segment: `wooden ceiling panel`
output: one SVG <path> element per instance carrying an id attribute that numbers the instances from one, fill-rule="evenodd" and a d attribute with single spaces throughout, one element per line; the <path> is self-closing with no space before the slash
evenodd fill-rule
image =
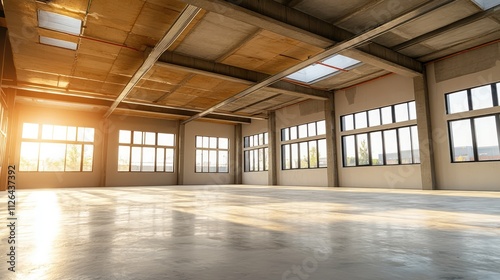
<path id="1" fill-rule="evenodd" d="M 122 48 L 110 72 L 114 74 L 123 75 L 133 75 L 142 64 L 144 59 L 142 52 L 131 50 L 124 48 Z"/>
<path id="2" fill-rule="evenodd" d="M 129 31 L 126 31 L 102 25 L 98 21 L 88 20 L 86 24 L 86 28 L 85 28 L 83 33 L 85 37 L 86 36 L 111 42 L 115 43 L 120 45 L 126 42 Z"/>
<path id="3" fill-rule="evenodd" d="M 124 84 L 128 83 L 131 78 L 131 76 L 126 75 L 122 75 L 112 74 L 110 73 L 107 75 L 106 82 L 110 83 L 121 84 L 126 85 Z"/>
<path id="4" fill-rule="evenodd" d="M 221 100 L 209 97 L 196 97 L 187 104 L 185 104 L 186 108 L 194 109 L 203 110 L 207 109 L 219 103 L 220 101 Z"/>
<path id="5" fill-rule="evenodd" d="M 203 90 L 211 91 L 213 90 L 222 83 L 226 81 L 216 78 L 203 75 L 195 75 L 184 85 L 194 88 L 202 89 Z"/>
<path id="6" fill-rule="evenodd" d="M 17 69 L 30 69 L 43 72 L 57 73 L 63 75 L 71 75 L 76 53 L 75 51 L 41 44 L 22 41 L 17 44 L 17 54 L 15 54 L 15 63 Z"/>
<path id="7" fill-rule="evenodd" d="M 97 92 L 101 89 L 104 84 L 104 82 L 92 80 L 75 78 L 70 78 L 69 84 L 68 88 L 72 90 L 76 90 L 92 92 Z"/>
<path id="8" fill-rule="evenodd" d="M 133 28 L 132 29 L 132 33 L 152 38 L 159 40 L 175 21 L 180 14 L 178 11 L 174 10 L 150 3 L 146 3 L 143 7 L 141 12 Z"/>
<path id="9" fill-rule="evenodd" d="M 170 70 L 164 67 L 154 65 L 150 70 L 147 74 L 146 73 L 145 79 L 158 82 L 161 83 L 165 83 L 169 84 L 174 85 L 180 84 L 190 73 L 186 71 L 176 70 L 177 71 Z"/>
<path id="10" fill-rule="evenodd" d="M 176 106 L 189 108 L 185 105 L 187 104 L 191 101 L 197 97 L 197 96 L 187 94 L 180 92 L 174 92 L 166 98 L 160 102 L 158 103 L 160 104 L 170 106 Z"/>
<path id="11" fill-rule="evenodd" d="M 116 84 L 110 83 L 104 83 L 100 91 L 101 93 L 112 96 L 118 96 L 125 87 L 125 85 Z"/>
<path id="12" fill-rule="evenodd" d="M 149 80 L 141 79 L 143 80 L 139 81 L 137 86 L 135 87 L 141 88 L 154 90 L 166 92 L 170 91 L 176 87 L 175 85 L 167 84 L 169 83 L 159 82 Z"/>
<path id="13" fill-rule="evenodd" d="M 144 51 L 148 48 L 154 48 L 154 47 L 158 42 L 158 40 L 150 37 L 130 33 L 125 41 L 125 46 L 142 52 Z"/>
<path id="14" fill-rule="evenodd" d="M 16 73 L 18 81 L 21 81 L 25 83 L 40 85 L 55 87 L 59 87 L 59 75 L 55 74 L 45 73 L 36 72 L 23 70 L 17 70 Z"/>
<path id="15" fill-rule="evenodd" d="M 186 6 L 186 4 L 181 1 L 175 0 L 167 0 L 169 1 L 161 0 L 146 0 L 147 3 L 149 3 L 173 10 L 173 11 L 182 12 L 182 11 Z"/>
<path id="16" fill-rule="evenodd" d="M 120 52 L 121 47 L 101 42 L 89 39 L 82 38 L 79 45 L 78 50 L 78 55 L 89 55 L 105 59 L 111 59 L 113 60 L 117 58 Z"/>
<path id="17" fill-rule="evenodd" d="M 165 92 L 163 91 L 146 89 L 144 88 L 139 88 L 135 87 L 130 93 L 127 97 L 126 99 L 129 100 L 144 101 L 149 103 L 153 103 L 154 102 L 163 96 Z"/>
<path id="18" fill-rule="evenodd" d="M 144 4 L 144 0 L 107 0 L 105 1 L 92 1 L 89 11 L 90 15 L 96 15 L 88 18 L 87 24 L 91 24 L 95 28 L 100 28 L 101 26 L 105 26 L 128 32 L 131 31 L 134 24 Z"/>

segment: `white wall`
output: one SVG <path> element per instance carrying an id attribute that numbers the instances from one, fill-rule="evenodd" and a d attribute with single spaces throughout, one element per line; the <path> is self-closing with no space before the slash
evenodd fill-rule
<path id="1" fill-rule="evenodd" d="M 242 134 L 244 140 L 244 137 L 258 134 L 268 132 L 268 122 L 265 120 L 252 120 L 251 124 L 244 124 L 242 127 Z M 242 181 L 243 184 L 262 185 L 268 185 L 268 171 L 260 171 L 262 172 L 243 172 Z M 242 161 L 244 165 L 244 155 L 242 155 Z M 243 170 L 244 171 L 244 167 Z"/>
<path id="2" fill-rule="evenodd" d="M 278 185 L 303 186 L 328 186 L 327 168 L 313 169 L 281 170 L 281 129 L 288 127 L 326 119 L 325 118 L 324 108 L 324 102 L 314 100 L 287 107 L 276 111 L 276 131 L 277 143 L 276 147 L 277 151 L 277 169 Z"/>
<path id="3" fill-rule="evenodd" d="M 343 167 L 342 150 L 342 143 L 341 139 L 342 135 L 349 135 L 353 132 L 340 132 L 340 117 L 344 115 L 400 103 L 414 100 L 414 94 L 413 79 L 393 74 L 384 78 L 369 82 L 350 89 L 335 92 L 335 103 L 337 136 L 337 144 L 339 171 L 339 184 L 343 187 L 365 187 L 388 188 L 421 188 L 421 180 L 420 165 L 388 166 L 348 167 Z M 406 125 L 416 124 L 415 120 L 395 125 L 388 125 L 380 126 L 374 129 L 379 130 Z"/>
<path id="4" fill-rule="evenodd" d="M 448 134 L 447 117 L 445 109 L 445 94 L 460 90 L 492 83 L 500 81 L 500 42 L 481 49 L 470 52 L 428 65 L 427 70 L 432 118 L 432 124 L 434 140 L 434 158 L 436 170 L 437 184 L 439 189 L 454 190 L 500 190 L 500 162 L 451 163 L 450 146 Z M 484 110 L 490 113 L 500 113 L 500 107 Z M 482 69 L 472 74 L 470 68 Z M 453 78 L 449 73 L 455 73 Z M 449 75 L 442 78 L 444 73 Z"/>
<path id="5" fill-rule="evenodd" d="M 31 188 L 48 188 L 71 187 L 99 187 L 102 173 L 103 124 L 101 121 L 101 115 L 89 112 L 81 112 L 66 110 L 29 106 L 17 103 L 15 109 L 17 121 L 17 129 L 14 156 L 16 165 L 19 169 L 22 128 L 25 122 L 70 126 L 91 127 L 95 127 L 94 159 L 92 172 L 17 172 L 16 177 L 16 184 L 19 189 Z"/>
<path id="6" fill-rule="evenodd" d="M 234 183 L 234 177 L 235 155 L 234 149 L 235 145 L 235 139 L 234 134 L 235 132 L 234 125 L 221 124 L 199 121 L 186 123 L 185 131 L 184 152 L 184 175 L 183 179 L 185 185 L 196 184 L 230 184 Z M 195 173 L 195 137 L 197 136 L 225 137 L 229 139 L 229 173 Z"/>
<path id="7" fill-rule="evenodd" d="M 177 167 L 174 162 L 174 173 L 154 172 L 118 172 L 118 150 L 119 130 L 132 130 L 136 131 L 169 133 L 178 134 L 178 122 L 158 119 L 148 119 L 129 116 L 113 116 L 109 118 L 109 129 L 107 155 L 106 178 L 106 186 L 143 186 L 166 185 L 173 185 L 177 184 Z M 174 154 L 178 153 L 177 147 Z"/>

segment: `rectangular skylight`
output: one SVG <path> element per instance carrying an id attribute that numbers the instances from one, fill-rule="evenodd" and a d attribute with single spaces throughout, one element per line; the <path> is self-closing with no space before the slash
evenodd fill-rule
<path id="1" fill-rule="evenodd" d="M 71 34 L 78 35 L 81 33 L 81 29 L 82 21 L 68 16 L 62 15 L 56 13 L 40 10 L 38 12 L 38 23 L 39 27 L 61 32 Z"/>
<path id="2" fill-rule="evenodd" d="M 500 0 L 471 0 L 474 2 L 480 7 L 484 10 L 487 10 L 494 7 L 498 5 L 500 5 Z"/>
<path id="3" fill-rule="evenodd" d="M 352 68 L 361 62 L 360 61 L 341 55 L 334 55 L 322 61 L 321 64 L 314 64 L 306 67 L 292 74 L 287 76 L 287 78 L 310 84 L 319 81 L 319 80 L 335 74 L 343 70 L 347 70 Z"/>
<path id="4" fill-rule="evenodd" d="M 64 48 L 72 50 L 76 50 L 77 48 L 77 44 L 72 42 L 56 39 L 43 36 L 40 36 L 40 43 L 53 46 Z"/>

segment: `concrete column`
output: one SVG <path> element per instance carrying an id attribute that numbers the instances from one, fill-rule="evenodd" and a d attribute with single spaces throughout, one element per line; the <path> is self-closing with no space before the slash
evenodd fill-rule
<path id="1" fill-rule="evenodd" d="M 276 136 L 277 138 L 276 131 L 276 116 L 274 111 L 269 113 L 268 120 L 268 177 L 268 185 L 277 185 L 277 143 Z"/>
<path id="2" fill-rule="evenodd" d="M 327 165 L 328 187 L 339 187 L 338 171 L 337 148 L 336 122 L 335 109 L 334 98 L 334 94 L 332 93 L 328 100 L 325 101 L 325 118 L 326 132 L 327 154 Z"/>
<path id="3" fill-rule="evenodd" d="M 0 159 L 2 161 L 0 190 L 7 190 L 7 183 L 8 169 L 9 165 L 15 165 L 15 152 L 17 143 L 16 139 L 18 134 L 18 115 L 15 110 L 15 101 L 17 90 L 11 89 L 3 89 L 6 94 L 6 108 L 8 116 L 8 123 L 5 147 L 4 158 Z M 19 166 L 16 165 L 16 172 L 19 170 Z"/>
<path id="4" fill-rule="evenodd" d="M 179 120 L 178 124 L 178 128 L 176 140 L 178 141 L 176 142 L 177 146 L 176 159 L 177 167 L 176 165 L 177 177 L 177 185 L 183 185 L 184 183 L 184 152 L 185 130 L 185 124 L 182 124 Z"/>
<path id="5" fill-rule="evenodd" d="M 234 171 L 234 183 L 237 184 L 242 184 L 243 166 L 243 143 L 242 128 L 242 124 L 238 124 L 236 125 L 235 126 L 235 146 L 234 150 L 235 154 Z"/>
<path id="6" fill-rule="evenodd" d="M 427 84 L 425 72 L 424 75 L 413 78 L 415 96 L 417 120 L 417 124 L 420 152 L 420 158 L 421 162 L 420 166 L 421 170 L 421 174 L 422 190 L 431 190 L 436 189 L 435 178 L 435 171 L 433 155 L 433 146 L 431 121 L 431 117 L 429 103 L 429 96 Z"/>
<path id="7" fill-rule="evenodd" d="M 107 159 L 108 155 L 109 139 L 109 135 L 110 131 L 111 123 L 108 118 L 102 120 L 102 124 L 100 128 L 102 129 L 102 143 L 101 164 L 101 173 L 100 186 L 102 187 L 106 187 L 107 175 L 107 163 L 108 163 Z"/>

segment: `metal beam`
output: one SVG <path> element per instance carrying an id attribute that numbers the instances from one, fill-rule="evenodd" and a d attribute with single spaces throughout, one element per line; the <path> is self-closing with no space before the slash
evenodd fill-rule
<path id="1" fill-rule="evenodd" d="M 217 0 L 183 0 L 183 1 L 202 8 L 208 11 L 216 13 L 283 35 L 324 49 L 332 46 L 337 42 L 341 42 L 349 39 L 355 36 L 355 34 L 335 26 L 330 23 L 284 5 L 272 0 L 266 0 L 252 1 L 246 0 L 238 1 L 238 5 L 231 4 L 231 1 Z M 419 61 L 372 42 L 367 43 L 373 47 L 356 51 L 377 57 L 379 61 L 377 66 L 389 71 L 405 76 L 412 77 L 420 75 L 423 70 L 423 65 Z M 369 53 L 373 50 L 380 50 L 375 53 Z M 453 1 L 444 1 L 445 5 Z M 443 1 L 431 1 L 436 2 L 443 3 Z"/>
<path id="2" fill-rule="evenodd" d="M 272 84 L 301 69 L 310 65 L 347 49 L 353 48 L 365 43 L 399 26 L 451 2 L 450 0 L 435 0 L 422 5 L 415 9 L 399 17 L 377 27 L 345 41 L 337 44 L 327 49 L 323 52 L 312 57 L 298 64 L 259 82 L 252 86 L 229 98 L 194 116 L 183 122 L 186 123 L 197 119 L 213 112 L 217 109 L 227 104 Z"/>
<path id="3" fill-rule="evenodd" d="M 179 70 L 193 73 L 212 77 L 229 81 L 251 85 L 269 77 L 269 75 L 262 73 L 237 67 L 201 59 L 180 54 L 167 51 L 161 56 L 156 64 L 158 66 L 169 68 L 175 70 Z M 303 97 L 320 100 L 327 100 L 331 93 L 327 91 L 310 88 L 283 81 L 281 81 L 268 86 L 272 88 L 279 90 L 284 94 Z"/>
<path id="4" fill-rule="evenodd" d="M 465 18 L 435 30 L 420 36 L 405 42 L 395 46 L 391 49 L 398 51 L 412 46 L 438 36 L 444 34 L 482 19 L 493 15 L 500 12 L 500 4 L 494 7 L 482 12 L 480 12 Z"/>
<path id="5" fill-rule="evenodd" d="M 118 106 L 127 96 L 137 84 L 152 67 L 158 59 L 162 53 L 170 47 L 188 26 L 192 21 L 201 9 L 198 7 L 188 5 L 181 13 L 169 30 L 157 44 L 150 53 L 138 70 L 137 70 L 128 83 L 104 115 L 105 118 L 109 117 Z"/>

